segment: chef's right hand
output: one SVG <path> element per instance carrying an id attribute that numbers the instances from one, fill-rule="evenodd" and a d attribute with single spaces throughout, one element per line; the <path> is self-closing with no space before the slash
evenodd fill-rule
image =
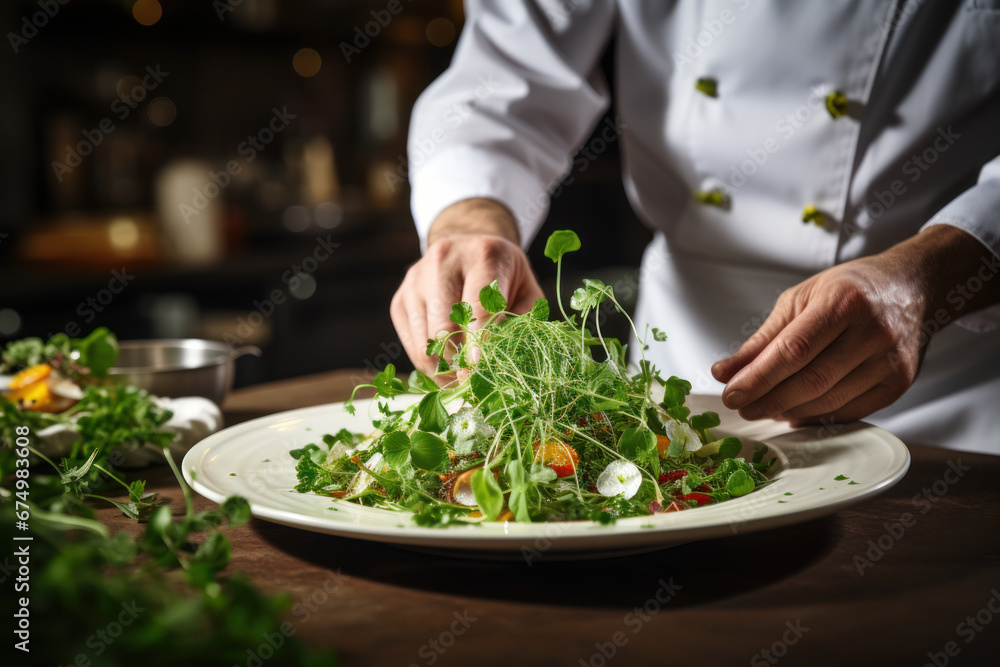
<path id="1" fill-rule="evenodd" d="M 469 199 L 450 206 L 434 221 L 428 236 L 428 249 L 424 256 L 410 268 L 391 302 L 391 318 L 406 352 L 417 369 L 433 375 L 437 366 L 436 358 L 426 355 L 427 341 L 442 331 L 454 331 L 459 328 L 449 318 L 454 303 L 465 301 L 472 305 L 475 321 L 470 328 L 475 330 L 490 317 L 479 301 L 479 291 L 495 279 L 508 303 L 508 310 L 519 313 L 530 311 L 536 298 L 543 298 L 543 293 L 533 273 L 527 257 L 519 244 L 519 232 L 514 218 L 503 205 L 489 199 Z"/>

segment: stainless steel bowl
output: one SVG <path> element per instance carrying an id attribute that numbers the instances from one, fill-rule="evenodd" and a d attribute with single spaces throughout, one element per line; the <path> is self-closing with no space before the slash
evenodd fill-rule
<path id="1" fill-rule="evenodd" d="M 120 341 L 120 352 L 114 367 L 109 370 L 109 376 L 115 382 L 140 387 L 155 395 L 164 397 L 203 396 L 221 405 L 227 393 L 232 387 L 235 359 L 246 354 L 261 355 L 261 350 L 254 346 L 244 346 L 231 350 L 226 343 L 197 339 L 166 339 L 156 340 Z"/>

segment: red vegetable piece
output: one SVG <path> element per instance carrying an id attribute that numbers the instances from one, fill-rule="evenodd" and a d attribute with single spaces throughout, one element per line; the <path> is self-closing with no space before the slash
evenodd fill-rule
<path id="1" fill-rule="evenodd" d="M 669 482 L 675 481 L 684 477 L 689 473 L 685 470 L 676 470 L 661 474 L 658 480 L 658 484 L 663 484 Z"/>
<path id="2" fill-rule="evenodd" d="M 681 496 L 681 500 L 690 502 L 692 501 L 696 503 L 699 507 L 713 502 L 713 498 L 703 493 L 694 492 Z"/>

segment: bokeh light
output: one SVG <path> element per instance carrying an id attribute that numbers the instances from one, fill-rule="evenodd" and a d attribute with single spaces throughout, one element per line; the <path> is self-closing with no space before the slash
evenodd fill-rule
<path id="1" fill-rule="evenodd" d="M 133 249 L 138 243 L 140 238 L 139 229 L 135 221 L 129 218 L 116 218 L 109 223 L 108 232 L 109 240 L 112 247 L 119 251 L 125 251 Z"/>
<path id="2" fill-rule="evenodd" d="M 322 64 L 322 60 L 320 54 L 315 50 L 311 48 L 302 48 L 293 56 L 293 68 L 300 76 L 308 78 L 316 75 L 319 71 Z"/>
<path id="3" fill-rule="evenodd" d="M 308 228 L 311 222 L 311 216 L 308 208 L 301 205 L 293 205 L 286 208 L 282 214 L 282 225 L 289 231 L 297 233 L 304 231 Z"/>
<path id="4" fill-rule="evenodd" d="M 141 79 L 134 75 L 126 75 L 119 79 L 116 86 L 116 92 L 120 98 L 131 100 L 133 91 L 136 91 L 138 97 L 138 91 L 135 89 L 143 89 L 143 83 Z"/>
<path id="5" fill-rule="evenodd" d="M 150 101 L 147 110 L 147 114 L 151 122 L 158 126 L 163 127 L 169 126 L 176 119 L 177 113 L 177 109 L 175 103 L 170 99 L 166 97 L 157 97 Z"/>
<path id="6" fill-rule="evenodd" d="M 440 17 L 432 20 L 427 24 L 426 31 L 427 40 L 433 45 L 439 47 L 446 47 L 454 41 L 456 33 L 456 28 L 453 22 L 446 18 Z"/>
<path id="7" fill-rule="evenodd" d="M 162 16 L 162 8 L 158 0 L 137 0 L 133 6 L 132 10 L 133 16 L 137 22 L 145 26 L 151 26 L 157 23 Z"/>
<path id="8" fill-rule="evenodd" d="M 304 272 L 298 272 L 295 277 L 298 278 L 298 282 L 293 280 L 289 282 L 289 290 L 292 296 L 299 300 L 304 300 L 308 299 L 315 294 L 317 287 L 316 281 L 311 274 Z"/>
<path id="9" fill-rule="evenodd" d="M 21 327 L 22 320 L 18 312 L 9 308 L 0 309 L 0 336 L 11 337 L 18 333 Z"/>

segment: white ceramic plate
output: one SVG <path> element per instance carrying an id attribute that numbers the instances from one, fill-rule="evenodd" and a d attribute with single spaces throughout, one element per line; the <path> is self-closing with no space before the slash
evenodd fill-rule
<path id="1" fill-rule="evenodd" d="M 369 401 L 357 401 L 357 416 L 348 415 L 340 403 L 288 411 L 242 423 L 209 436 L 190 450 L 183 460 L 183 475 L 198 493 L 218 503 L 233 494 L 247 498 L 255 517 L 312 531 L 420 548 L 457 550 L 502 556 L 551 553 L 555 557 L 583 557 L 660 548 L 700 539 L 713 538 L 788 525 L 824 516 L 883 492 L 903 478 L 911 457 L 901 441 L 886 431 L 864 423 L 795 429 L 776 421 L 747 422 L 723 406 L 718 396 L 691 396 L 687 404 L 696 413 L 709 409 L 719 413 L 723 423 L 713 431 L 717 436 L 734 435 L 744 439 L 743 457 L 750 458 L 755 441 L 769 445 L 769 457 L 777 457 L 769 475 L 774 482 L 754 493 L 726 502 L 686 511 L 624 519 L 606 527 L 592 522 L 563 522 L 542 524 L 494 523 L 433 528 L 416 527 L 408 514 L 365 507 L 316 495 L 295 493 L 295 461 L 287 453 L 343 428 L 364 433 L 371 430 L 369 411 L 375 409 Z"/>

